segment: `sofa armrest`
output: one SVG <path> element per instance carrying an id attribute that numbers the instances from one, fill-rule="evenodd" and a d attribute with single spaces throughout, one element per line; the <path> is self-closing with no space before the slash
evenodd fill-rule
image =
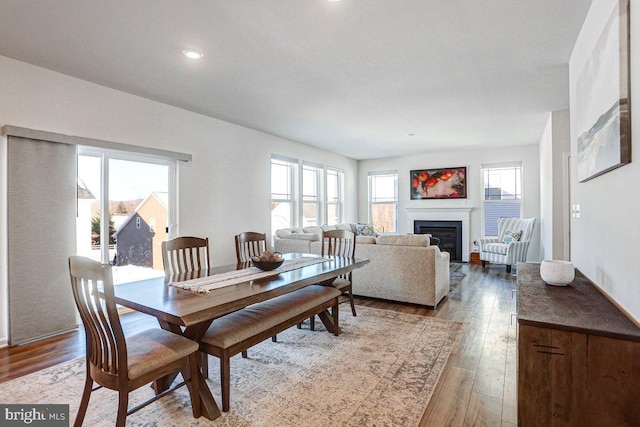
<path id="1" fill-rule="evenodd" d="M 495 243 L 500 243 L 500 241 L 496 238 L 481 238 L 480 241 L 480 251 L 481 253 L 485 251 L 485 246 L 486 244 Z"/>
<path id="2" fill-rule="evenodd" d="M 491 243 L 499 243 L 499 240 L 496 238 L 482 238 L 481 237 L 480 242 L 481 245 Z"/>
<path id="3" fill-rule="evenodd" d="M 435 306 L 447 295 L 450 289 L 450 252 L 443 252 L 435 245 L 434 264 L 435 262 Z"/>
<path id="4" fill-rule="evenodd" d="M 509 243 L 506 256 L 510 261 L 511 263 L 515 263 L 520 261 L 525 262 L 528 249 L 530 241 L 519 241 L 517 242 L 513 242 Z"/>

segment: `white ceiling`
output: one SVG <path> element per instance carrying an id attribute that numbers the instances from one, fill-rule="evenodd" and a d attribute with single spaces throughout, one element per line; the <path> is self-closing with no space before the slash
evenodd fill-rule
<path id="1" fill-rule="evenodd" d="M 568 108 L 568 59 L 591 0 L 342 0 L 334 4 L 325 0 L 55 0 L 1 0 L 0 5 L 0 54 L 116 89 L 360 159 L 388 157 L 482 145 L 491 146 L 538 143 L 550 111 Z M 196 63 L 181 56 L 184 48 L 199 48 L 206 56 Z"/>

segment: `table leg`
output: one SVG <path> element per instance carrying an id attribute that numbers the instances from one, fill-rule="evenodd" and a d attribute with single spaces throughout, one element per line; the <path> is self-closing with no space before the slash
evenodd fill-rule
<path id="1" fill-rule="evenodd" d="M 319 317 L 327 330 L 337 336 L 341 333 L 338 322 L 338 311 L 334 308 L 331 315 L 327 309 L 318 314 Z"/>
<path id="2" fill-rule="evenodd" d="M 214 420 L 221 416 L 221 412 L 215 401 L 213 396 L 200 370 L 198 370 L 198 378 L 200 387 L 199 388 L 201 403 L 202 415 L 208 419 Z"/>
<path id="3" fill-rule="evenodd" d="M 210 390 L 202 373 L 202 362 L 206 363 L 206 358 L 201 357 L 197 357 L 198 365 L 199 396 L 201 403 L 201 408 L 202 414 L 206 419 L 214 420 L 221 416 L 221 412 Z M 158 319 L 161 327 L 166 330 L 179 334 L 198 342 L 202 337 L 209 326 L 212 322 L 206 322 L 192 327 L 188 327 L 183 331 L 180 326 Z M 190 378 L 191 374 L 188 368 L 184 368 L 180 371 L 176 371 L 154 382 L 152 386 L 157 394 L 168 389 L 180 372 L 185 380 Z M 192 388 L 191 383 L 188 383 L 189 392 L 192 393 Z"/>

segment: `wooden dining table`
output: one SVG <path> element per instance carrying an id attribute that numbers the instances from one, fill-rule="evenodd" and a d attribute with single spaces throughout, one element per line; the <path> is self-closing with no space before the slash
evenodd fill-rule
<path id="1" fill-rule="evenodd" d="M 114 286 L 116 303 L 143 313 L 156 317 L 162 328 L 182 335 L 198 342 L 215 319 L 253 304 L 265 301 L 310 285 L 319 284 L 330 285 L 336 277 L 366 265 L 370 260 L 328 256 L 326 261 L 262 278 L 243 282 L 211 290 L 207 293 L 198 293 L 170 285 L 173 283 L 232 271 L 250 267 L 249 263 L 233 264 L 173 276 L 150 279 Z M 203 416 L 212 420 L 218 418 L 221 413 L 206 383 L 201 369 L 199 369 L 200 395 Z M 156 394 L 167 390 L 177 375 L 178 371 L 155 383 Z M 320 318 L 329 330 L 333 331 L 333 319 L 327 310 Z M 303 254 L 284 254 L 285 260 L 294 260 L 306 257 L 315 257 L 319 255 Z M 186 381 L 190 377 L 189 369 L 185 368 L 181 372 Z"/>

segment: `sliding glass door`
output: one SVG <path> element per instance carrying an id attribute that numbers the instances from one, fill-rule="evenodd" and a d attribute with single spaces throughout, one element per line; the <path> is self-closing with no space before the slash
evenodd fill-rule
<path id="1" fill-rule="evenodd" d="M 175 234 L 176 214 L 176 162 L 151 156 L 83 147 L 79 149 L 78 164 L 77 249 L 78 253 L 112 265 L 115 284 L 130 282 L 163 275 L 161 243 Z"/>

